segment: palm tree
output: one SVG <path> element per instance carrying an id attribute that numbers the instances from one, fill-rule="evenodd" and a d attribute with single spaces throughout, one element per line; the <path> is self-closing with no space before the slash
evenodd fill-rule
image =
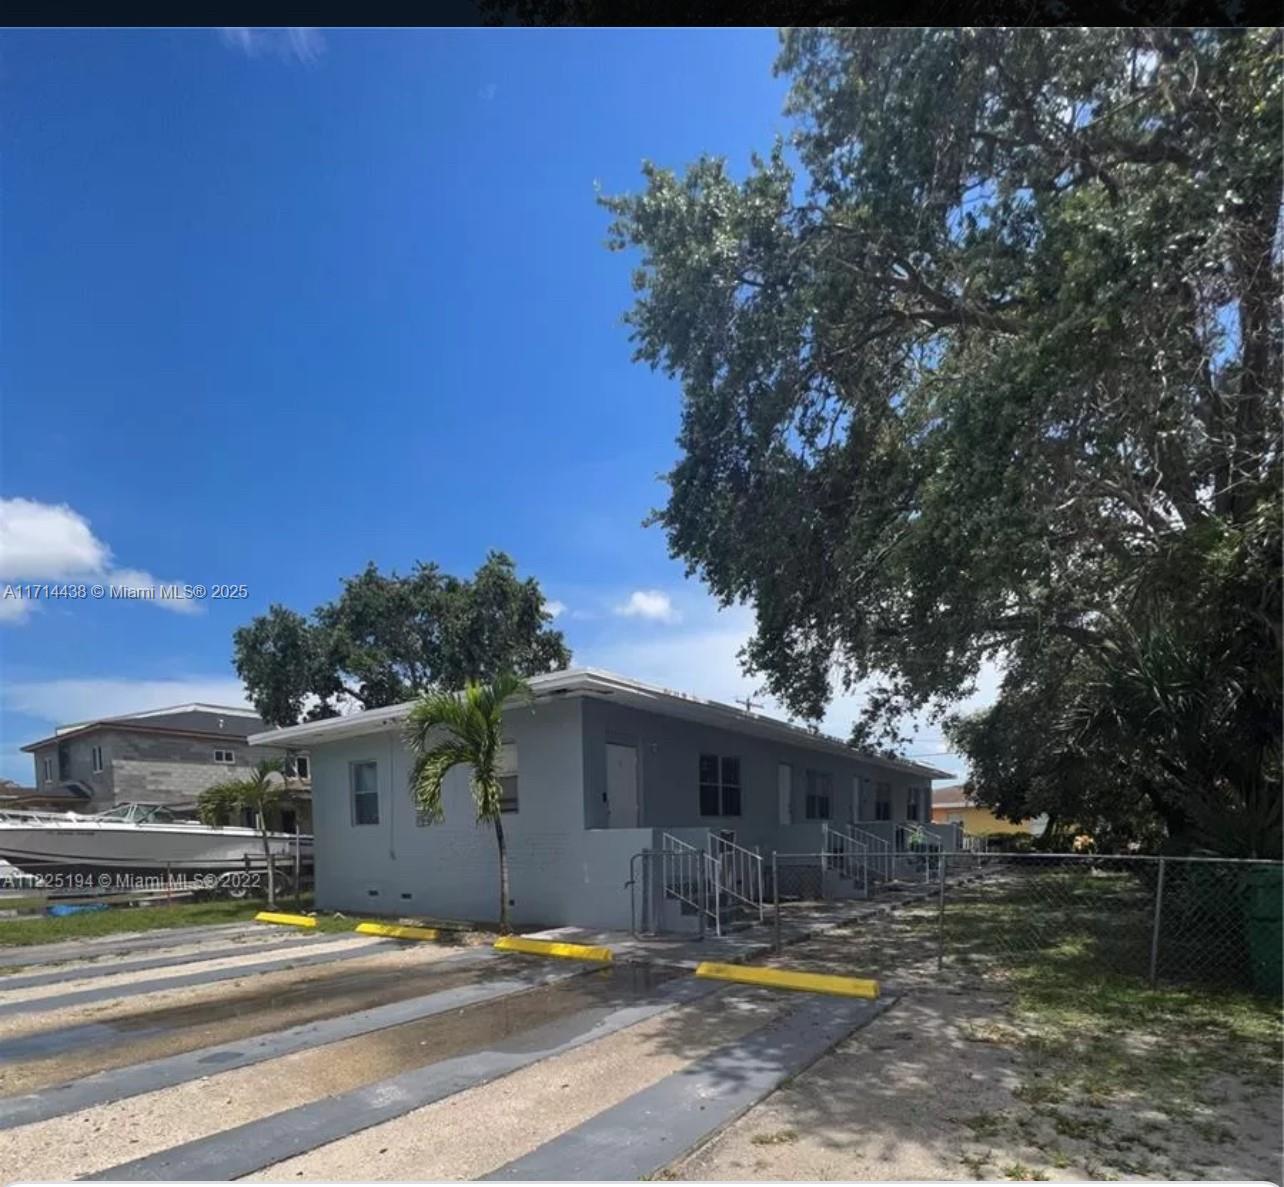
<path id="1" fill-rule="evenodd" d="M 471 786 L 478 824 L 493 824 L 498 848 L 500 893 L 499 923 L 501 932 L 508 932 L 509 879 L 508 860 L 501 815 L 500 763 L 502 746 L 502 714 L 505 703 L 517 697 L 528 702 L 534 697 L 529 685 L 516 675 L 504 674 L 487 683 L 470 682 L 459 692 L 436 691 L 423 694 L 410 712 L 406 727 L 406 743 L 416 756 L 409 787 L 417 809 L 430 823 L 443 820 L 442 787 L 446 774 L 458 765 L 471 767 Z"/>
<path id="2" fill-rule="evenodd" d="M 275 872 L 270 849 L 268 819 L 296 795 L 295 791 L 287 785 L 282 773 L 284 765 L 281 760 L 260 760 L 249 777 L 212 786 L 198 796 L 198 813 L 206 824 L 224 825 L 233 813 L 247 808 L 255 813 L 264 852 L 267 875 L 267 903 L 270 910 L 276 906 Z"/>

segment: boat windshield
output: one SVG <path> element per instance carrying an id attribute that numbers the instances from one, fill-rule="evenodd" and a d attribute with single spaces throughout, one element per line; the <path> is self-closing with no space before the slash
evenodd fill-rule
<path id="1" fill-rule="evenodd" d="M 114 808 L 96 815 L 95 819 L 140 823 L 145 821 L 153 823 L 173 823 L 178 819 L 171 810 L 161 805 L 130 802 L 119 805 Z"/>

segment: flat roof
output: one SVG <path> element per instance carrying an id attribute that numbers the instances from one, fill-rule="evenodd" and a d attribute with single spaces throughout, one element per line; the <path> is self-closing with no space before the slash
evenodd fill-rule
<path id="1" fill-rule="evenodd" d="M 135 730 L 199 737 L 225 737 L 235 740 L 243 740 L 252 732 L 265 726 L 256 711 L 249 708 L 201 703 L 190 703 L 140 712 L 108 716 L 57 726 L 54 734 L 22 746 L 20 750 L 27 752 L 98 729 L 109 728 Z"/>
<path id="2" fill-rule="evenodd" d="M 836 737 L 731 705 L 641 682 L 604 670 L 585 667 L 531 677 L 528 682 L 538 701 L 560 696 L 608 698 L 670 716 L 681 717 L 745 733 L 774 738 L 796 746 L 856 758 L 871 765 L 930 780 L 956 777 L 947 772 L 908 760 L 887 758 L 854 749 Z M 411 701 L 250 735 L 250 745 L 291 746 L 305 742 L 316 744 L 399 728 L 415 702 Z"/>

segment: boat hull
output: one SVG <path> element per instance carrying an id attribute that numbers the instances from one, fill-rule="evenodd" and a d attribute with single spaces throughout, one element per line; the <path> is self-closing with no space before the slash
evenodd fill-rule
<path id="1" fill-rule="evenodd" d="M 262 838 L 255 830 L 235 828 L 217 829 L 191 825 L 106 823 L 81 820 L 42 824 L 0 823 L 0 857 L 19 869 L 43 877 L 71 876 L 188 877 L 264 870 L 266 863 Z M 295 859 L 296 837 L 274 832 L 267 837 L 275 865 L 292 866 Z M 310 868 L 312 857 L 312 837 L 297 837 L 300 864 Z"/>

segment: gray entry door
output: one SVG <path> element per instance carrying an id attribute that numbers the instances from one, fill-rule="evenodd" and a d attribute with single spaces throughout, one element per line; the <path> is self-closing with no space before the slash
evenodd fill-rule
<path id="1" fill-rule="evenodd" d="M 608 826 L 614 828 L 633 828 L 638 826 L 638 763 L 636 746 L 608 743 L 606 747 Z"/>

